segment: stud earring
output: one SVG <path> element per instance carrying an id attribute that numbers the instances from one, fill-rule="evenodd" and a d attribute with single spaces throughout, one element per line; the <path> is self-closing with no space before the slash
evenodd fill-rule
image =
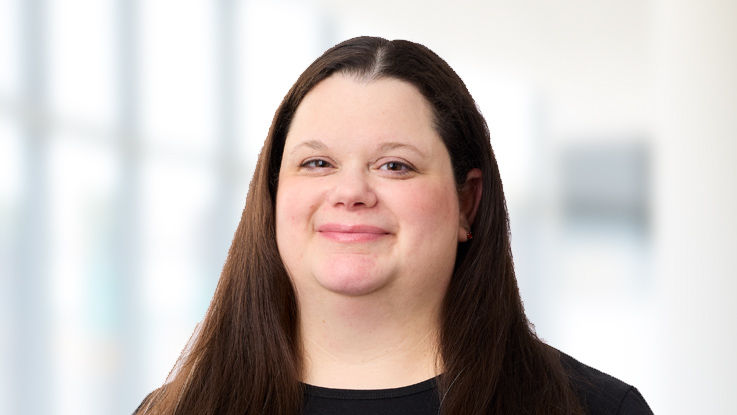
<path id="1" fill-rule="evenodd" d="M 468 242 L 470 240 L 473 239 L 473 236 L 471 231 L 468 231 L 466 235 L 467 239 Z"/>

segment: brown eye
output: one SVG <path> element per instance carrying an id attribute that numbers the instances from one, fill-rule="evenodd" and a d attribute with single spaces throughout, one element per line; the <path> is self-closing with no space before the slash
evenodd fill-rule
<path id="1" fill-rule="evenodd" d="M 301 165 L 301 167 L 312 168 L 324 168 L 333 167 L 330 163 L 325 160 L 321 159 L 313 159 L 305 162 Z"/>
<path id="2" fill-rule="evenodd" d="M 404 163 L 397 161 L 391 161 L 383 164 L 379 169 L 397 172 L 408 172 L 414 170 L 410 166 Z"/>

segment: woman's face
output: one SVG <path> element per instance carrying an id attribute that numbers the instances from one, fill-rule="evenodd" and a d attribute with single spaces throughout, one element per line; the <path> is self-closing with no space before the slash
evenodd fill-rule
<path id="1" fill-rule="evenodd" d="M 296 111 L 287 136 L 280 170 L 276 202 L 276 229 L 279 252 L 299 296 L 332 293 L 348 296 L 368 295 L 383 290 L 420 293 L 444 293 L 454 266 L 458 241 L 466 238 L 449 154 L 433 127 L 431 107 L 415 87 L 408 83 L 391 78 L 365 82 L 338 73 L 321 82 L 308 93 Z"/>

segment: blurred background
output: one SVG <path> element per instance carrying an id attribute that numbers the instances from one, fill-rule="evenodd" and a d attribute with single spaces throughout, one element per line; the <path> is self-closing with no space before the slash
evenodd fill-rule
<path id="1" fill-rule="evenodd" d="M 366 34 L 420 41 L 444 58 L 463 78 L 489 124 L 508 199 L 518 277 L 526 309 L 541 338 L 583 361 L 638 387 L 657 414 L 737 414 L 737 304 L 737 24 L 736 1 L 603 0 L 441 2 L 433 0 L 350 2 L 335 0 L 293 1 L 251 1 L 0 0 L 0 414 L 129 414 L 148 392 L 161 385 L 211 298 L 243 205 L 255 161 L 278 103 L 304 68 L 325 49 L 346 38 Z"/>

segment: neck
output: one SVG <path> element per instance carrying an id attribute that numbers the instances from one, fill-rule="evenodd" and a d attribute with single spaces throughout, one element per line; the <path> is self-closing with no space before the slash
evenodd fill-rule
<path id="1" fill-rule="evenodd" d="M 392 301 L 376 293 L 367 296 L 353 297 L 329 293 L 320 298 L 309 296 L 313 301 L 300 302 L 300 332 L 304 357 L 303 376 L 305 383 L 325 387 L 349 389 L 380 389 L 404 386 L 420 382 L 435 376 L 439 373 L 438 340 L 440 298 L 430 301 L 418 301 L 415 305 L 410 301 Z"/>

